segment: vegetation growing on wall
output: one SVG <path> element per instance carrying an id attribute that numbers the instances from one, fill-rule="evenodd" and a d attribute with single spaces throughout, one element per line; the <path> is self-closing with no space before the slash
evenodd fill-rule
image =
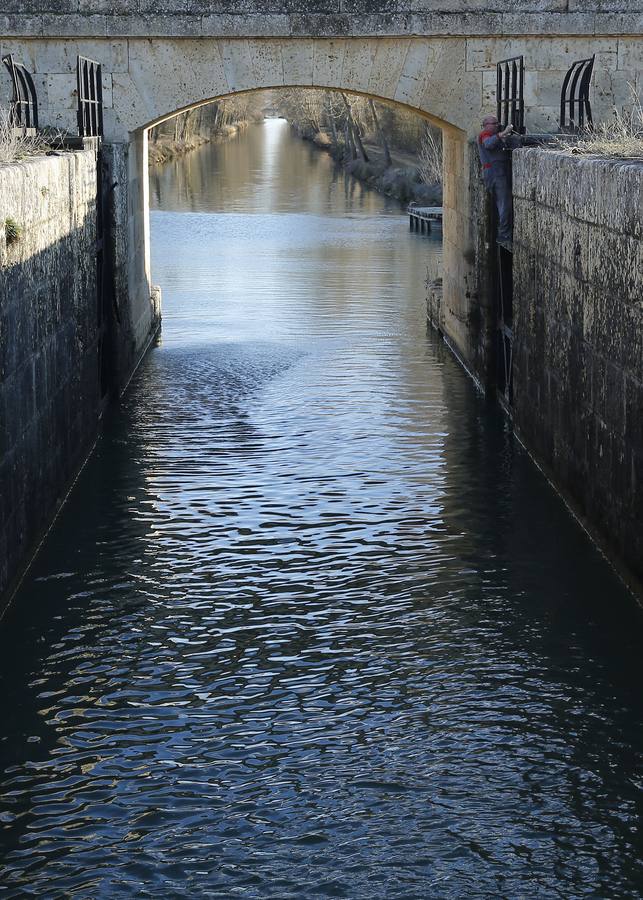
<path id="1" fill-rule="evenodd" d="M 19 241 L 23 230 L 21 226 L 13 218 L 9 217 L 4 220 L 4 225 L 7 245 L 11 245 Z"/>

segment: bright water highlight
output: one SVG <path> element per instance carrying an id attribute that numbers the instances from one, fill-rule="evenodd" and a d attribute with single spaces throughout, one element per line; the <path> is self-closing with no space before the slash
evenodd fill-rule
<path id="1" fill-rule="evenodd" d="M 629 897 L 641 895 L 641 619 L 619 583 L 509 433 L 506 423 L 480 396 L 440 342 L 425 329 L 425 269 L 440 253 L 439 239 L 411 234 L 398 206 L 360 188 L 278 122 L 268 122 L 230 143 L 202 149 L 152 175 L 153 278 L 164 287 L 163 341 L 146 359 L 121 409 L 117 410 L 0 632 L 4 716 L 0 745 L 0 895 L 4 897 L 263 897 L 294 898 Z"/>

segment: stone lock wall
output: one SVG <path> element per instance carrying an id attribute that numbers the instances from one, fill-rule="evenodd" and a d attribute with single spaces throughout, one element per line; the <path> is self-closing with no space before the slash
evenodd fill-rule
<path id="1" fill-rule="evenodd" d="M 81 151 L 0 166 L 0 598 L 4 597 L 23 564 L 30 558 L 95 440 L 100 413 L 99 350 L 96 280 L 96 157 L 93 151 Z M 10 237 L 14 222 L 18 230 L 17 240 Z"/>
<path id="2" fill-rule="evenodd" d="M 444 221 L 451 219 L 451 229 L 445 229 L 444 245 L 447 250 L 452 242 L 451 253 L 446 252 L 438 269 L 427 272 L 427 316 L 430 323 L 438 331 L 481 390 L 493 393 L 496 387 L 497 255 L 495 240 L 495 222 L 490 197 L 483 184 L 476 141 L 455 143 L 444 138 L 445 156 L 445 186 Z M 462 177 L 461 172 L 468 173 L 468 177 Z"/>
<path id="3" fill-rule="evenodd" d="M 105 209 L 105 227 L 109 237 L 108 260 L 113 296 L 110 343 L 114 388 L 118 393 L 122 393 L 159 329 L 161 317 L 161 288 L 151 286 L 149 228 L 148 132 L 142 130 L 131 143 L 103 143 L 102 150 L 105 177 L 108 187 Z"/>
<path id="4" fill-rule="evenodd" d="M 536 148 L 514 153 L 515 252 L 514 259 L 514 426 L 576 511 L 607 549 L 643 583 L 643 162 L 578 157 Z"/>

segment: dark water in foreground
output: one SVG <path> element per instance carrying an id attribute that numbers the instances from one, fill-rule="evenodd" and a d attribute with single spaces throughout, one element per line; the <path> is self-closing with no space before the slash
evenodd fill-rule
<path id="1" fill-rule="evenodd" d="M 422 283 L 428 256 L 439 254 L 439 242 L 409 234 L 399 211 L 334 173 L 330 164 L 272 122 L 234 143 L 200 151 L 152 179 L 155 280 L 164 285 L 164 342 L 147 357 L 121 410 L 109 426 L 0 633 L 3 722 L 0 732 L 0 895 L 50 897 L 631 897 L 641 895 L 642 622 L 623 590 L 490 408 L 439 343 L 425 333 Z"/>

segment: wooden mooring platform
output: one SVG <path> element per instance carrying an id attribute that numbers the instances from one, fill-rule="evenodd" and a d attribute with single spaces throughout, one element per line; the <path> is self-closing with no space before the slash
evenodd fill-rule
<path id="1" fill-rule="evenodd" d="M 433 223 L 442 223 L 443 211 L 443 207 L 425 207 L 410 205 L 408 209 L 410 230 L 414 231 L 418 231 L 422 233 L 431 231 Z"/>

